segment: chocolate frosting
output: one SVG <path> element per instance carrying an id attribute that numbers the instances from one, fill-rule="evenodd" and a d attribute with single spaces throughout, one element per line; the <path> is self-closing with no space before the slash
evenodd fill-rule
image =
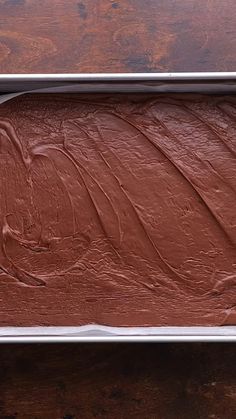
<path id="1" fill-rule="evenodd" d="M 235 162 L 236 142 L 236 98 L 232 96 L 162 95 L 154 96 L 134 95 L 94 96 L 64 95 L 26 95 L 0 105 L 0 296 L 1 302 L 0 325 L 76 325 L 95 323 L 119 326 L 158 326 L 227 325 L 236 323 L 236 166 Z"/>

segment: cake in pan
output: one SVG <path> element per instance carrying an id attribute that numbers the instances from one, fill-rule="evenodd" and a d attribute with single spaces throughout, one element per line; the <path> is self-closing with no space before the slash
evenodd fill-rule
<path id="1" fill-rule="evenodd" d="M 95 323 L 113 326 L 191 326 L 230 325 L 236 323 L 236 127 L 236 96 L 164 95 L 45 95 L 30 94 L 19 97 L 0 105 L 0 326 L 19 326 L 42 325 L 71 326 Z"/>

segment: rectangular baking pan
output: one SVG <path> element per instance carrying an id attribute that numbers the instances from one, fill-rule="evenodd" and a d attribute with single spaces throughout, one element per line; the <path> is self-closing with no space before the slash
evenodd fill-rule
<path id="1" fill-rule="evenodd" d="M 39 89 L 43 92 L 70 92 L 93 93 L 100 92 L 104 93 L 115 92 L 121 93 L 134 92 L 156 92 L 160 93 L 181 92 L 214 93 L 226 93 L 228 94 L 236 92 L 236 72 L 210 72 L 208 73 L 131 73 L 109 74 L 24 74 L 4 74 L 0 75 L 0 93 L 14 93 Z"/>
<path id="2" fill-rule="evenodd" d="M 236 72 L 207 72 L 203 73 L 138 73 L 116 74 L 0 74 L 0 103 L 24 93 L 40 92 L 45 93 L 63 92 L 86 93 L 126 93 L 131 92 L 136 93 L 181 93 L 236 94 Z M 78 327 L 0 327 L 0 343 L 26 343 L 75 342 L 204 342 L 236 342 L 236 326 L 210 327 L 142 327 L 136 328 L 112 327 L 93 325 Z"/>

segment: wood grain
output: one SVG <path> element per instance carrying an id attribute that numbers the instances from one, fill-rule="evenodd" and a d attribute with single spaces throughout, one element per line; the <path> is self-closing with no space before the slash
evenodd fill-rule
<path id="1" fill-rule="evenodd" d="M 88 418 L 127 419 L 232 419 L 236 417 L 236 369 L 234 345 L 179 345 L 42 345 L 0 346 L 0 419 L 84 419 Z M 232 0 L 87 0 L 0 0 L 0 73 L 98 72 L 206 71 L 233 71 L 236 67 L 236 2 Z"/>
<path id="2" fill-rule="evenodd" d="M 175 71 L 233 71 L 236 67 L 236 1 L 229 0 L 107 0 L 0 0 L 0 73 L 92 72 L 134 72 Z"/>
<path id="3" fill-rule="evenodd" d="M 74 344 L 70 345 L 32 345 L 1 346 L 0 355 L 1 378 L 0 385 L 0 419 L 88 419 L 92 418 L 121 419 L 234 419 L 236 415 L 236 378 L 235 345 L 231 344 L 106 344 Z"/>

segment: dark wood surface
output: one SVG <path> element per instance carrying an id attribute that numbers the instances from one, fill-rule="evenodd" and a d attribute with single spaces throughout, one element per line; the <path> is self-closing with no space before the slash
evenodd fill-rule
<path id="1" fill-rule="evenodd" d="M 93 345 L 27 345 L 15 346 L 1 345 L 0 350 L 0 419 L 84 419 L 88 418 L 127 419 L 234 419 L 236 415 L 236 376 L 235 345 L 196 344 L 160 345 Z M 0 73 L 90 72 L 141 72 L 164 71 L 236 71 L 236 2 L 232 0 L 85 0 L 0 0 Z"/>
<path id="2" fill-rule="evenodd" d="M 236 415 L 236 376 L 235 345 L 226 344 L 121 344 L 76 344 L 72 345 L 42 345 L 2 346 L 0 353 L 0 419 L 90 419 L 94 418 L 117 419 L 234 419 Z"/>
<path id="3" fill-rule="evenodd" d="M 94 72 L 134 72 L 177 71 L 236 71 L 236 0 L 71 0 L 0 0 L 0 73 Z"/>

